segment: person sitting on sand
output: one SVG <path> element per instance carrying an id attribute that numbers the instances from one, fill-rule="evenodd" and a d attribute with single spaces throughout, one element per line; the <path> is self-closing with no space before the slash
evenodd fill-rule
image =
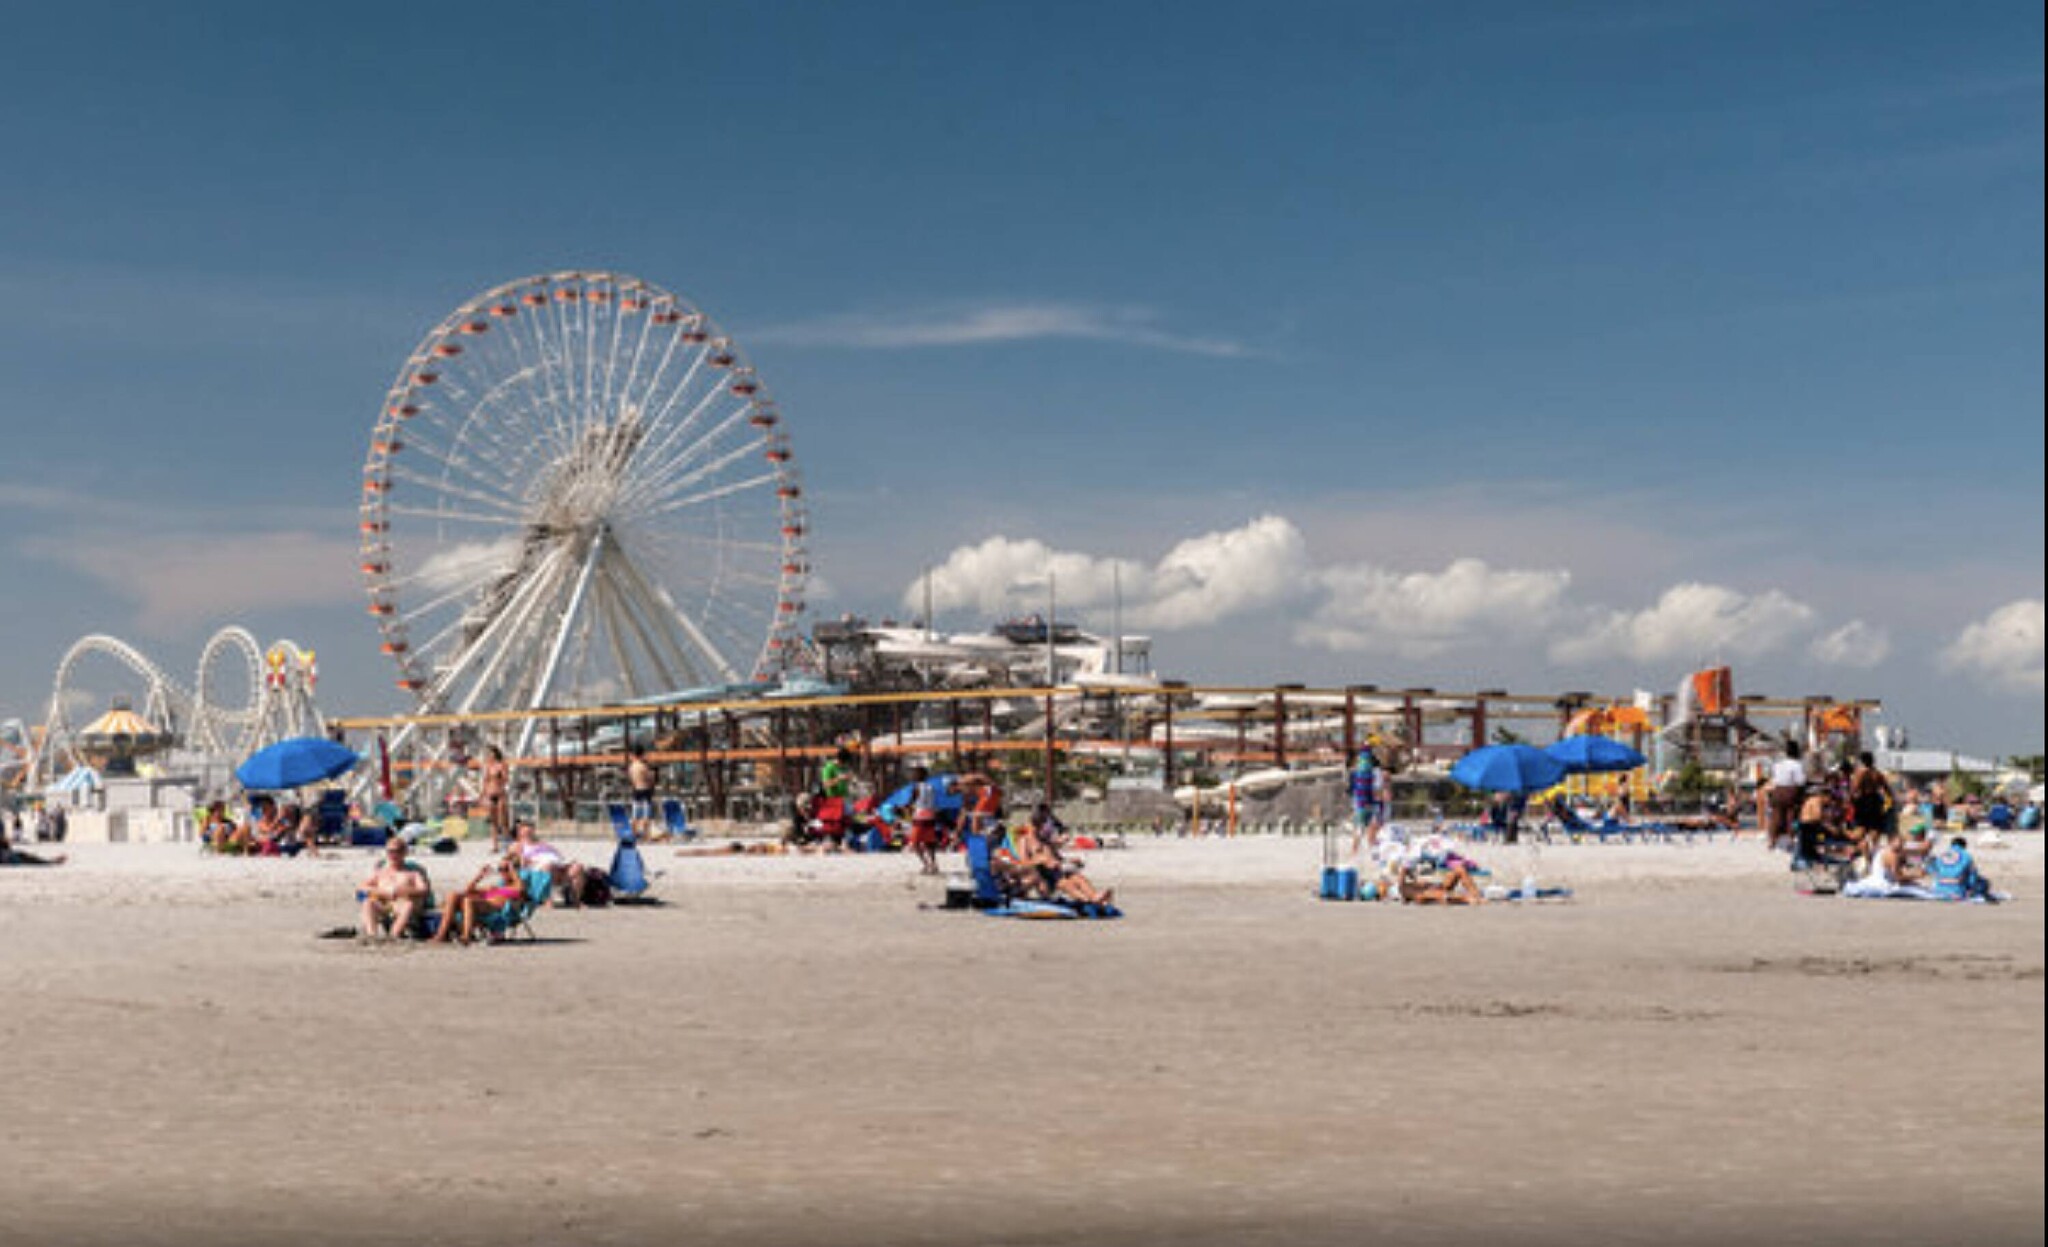
<path id="1" fill-rule="evenodd" d="M 248 831 L 248 851 L 263 856 L 275 856 L 280 853 L 282 839 L 288 826 L 283 812 L 273 798 L 265 796 L 257 798 Z"/>
<path id="2" fill-rule="evenodd" d="M 469 884 L 450 898 L 431 942 L 446 943 L 457 934 L 464 944 L 473 942 L 479 921 L 518 904 L 525 894 L 525 882 L 520 873 L 521 854 L 515 849 L 486 862 Z"/>
<path id="3" fill-rule="evenodd" d="M 1885 885 L 1895 887 L 1912 887 L 1924 884 L 1927 880 L 1926 859 L 1932 848 L 1924 825 L 1915 825 L 1905 838 L 1888 841 L 1873 857 L 1868 876 Z"/>
<path id="4" fill-rule="evenodd" d="M 791 851 L 807 851 L 818 841 L 813 825 L 817 798 L 805 791 L 792 798 L 782 843 Z"/>
<path id="5" fill-rule="evenodd" d="M 68 855 L 58 854 L 53 857 L 46 857 L 13 847 L 6 839 L 4 835 L 0 835 L 0 867 L 11 866 L 56 866 L 64 864 L 68 859 Z"/>
<path id="6" fill-rule="evenodd" d="M 1952 838 L 1947 847 L 1929 859 L 1928 868 L 1934 893 L 1938 899 L 1952 901 L 1976 900 L 1994 902 L 2000 899 L 1989 881 L 1978 869 L 1964 837 L 1957 836 Z"/>
<path id="7" fill-rule="evenodd" d="M 1462 860 L 1435 862 L 1425 858 L 1405 864 L 1400 868 L 1394 892 L 1403 902 L 1418 904 L 1476 905 L 1485 903 L 1484 894 L 1472 877 L 1468 865 Z"/>
<path id="8" fill-rule="evenodd" d="M 1066 828 L 1058 822 L 1049 805 L 1042 803 L 1036 807 L 1023 834 L 1036 846 L 1031 864 L 1047 887 L 1058 898 L 1080 904 L 1111 905 L 1114 900 L 1114 889 L 1099 889 L 1084 875 L 1085 862 L 1065 857 Z"/>
<path id="9" fill-rule="evenodd" d="M 408 859 L 408 844 L 402 836 L 394 834 L 387 839 L 382 860 L 377 868 L 362 884 L 363 899 L 358 933 L 365 939 L 412 938 L 417 920 L 430 908 L 431 884 L 424 870 Z"/>
<path id="10" fill-rule="evenodd" d="M 243 852 L 247 846 L 247 833 L 245 828 L 236 822 L 228 812 L 226 803 L 217 801 L 207 808 L 200 833 L 203 845 L 215 853 L 226 854 Z"/>

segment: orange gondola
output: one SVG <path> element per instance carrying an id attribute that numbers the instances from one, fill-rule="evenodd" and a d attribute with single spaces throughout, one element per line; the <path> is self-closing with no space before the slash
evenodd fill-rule
<path id="1" fill-rule="evenodd" d="M 517 306 L 512 304 L 500 304 L 490 308 L 490 315 L 503 319 L 511 318 L 517 316 Z"/>
<path id="2" fill-rule="evenodd" d="M 757 411 L 749 416 L 749 423 L 758 428 L 772 428 L 778 423 L 778 416 L 772 411 Z"/>
<path id="3" fill-rule="evenodd" d="M 419 385 L 428 386 L 435 384 L 440 378 L 438 373 L 430 372 L 415 373 L 414 381 Z"/>
<path id="4" fill-rule="evenodd" d="M 568 303 L 578 302 L 582 297 L 582 292 L 574 288 L 562 288 L 555 291 L 554 297 L 557 302 Z"/>
<path id="5" fill-rule="evenodd" d="M 391 407 L 388 413 L 401 419 L 409 419 L 417 415 L 422 409 L 417 405 L 409 404 Z"/>
<path id="6" fill-rule="evenodd" d="M 528 293 L 522 296 L 521 302 L 528 306 L 545 306 L 547 299 L 545 295 L 537 291 Z"/>
<path id="7" fill-rule="evenodd" d="M 461 326 L 458 332 L 472 336 L 480 335 L 488 332 L 490 328 L 488 321 L 470 321 Z"/>
<path id="8" fill-rule="evenodd" d="M 372 602 L 368 608 L 368 613 L 373 616 L 382 617 L 388 617 L 394 615 L 396 611 L 395 606 L 389 603 L 381 602 Z"/>
<path id="9" fill-rule="evenodd" d="M 463 353 L 463 347 L 453 343 L 443 343 L 435 346 L 432 352 L 435 356 L 446 359 L 457 357 Z"/>

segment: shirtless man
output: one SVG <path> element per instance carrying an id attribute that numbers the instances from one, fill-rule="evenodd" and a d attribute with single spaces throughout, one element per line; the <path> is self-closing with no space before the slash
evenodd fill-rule
<path id="1" fill-rule="evenodd" d="M 647 759 L 645 747 L 635 747 L 630 752 L 625 774 L 631 795 L 631 825 L 636 838 L 649 841 L 665 839 L 665 834 L 654 826 L 657 775 L 655 769 Z"/>
<path id="2" fill-rule="evenodd" d="M 403 837 L 394 834 L 386 840 L 382 862 L 362 885 L 364 895 L 359 927 L 362 939 L 410 938 L 416 920 L 426 909 L 431 889 L 425 871 L 407 859 L 407 844 Z"/>

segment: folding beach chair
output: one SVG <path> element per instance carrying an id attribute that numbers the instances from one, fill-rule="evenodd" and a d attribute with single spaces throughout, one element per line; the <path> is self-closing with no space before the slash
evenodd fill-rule
<path id="1" fill-rule="evenodd" d="M 614 803 L 610 806 L 613 829 L 618 842 L 608 872 L 611 893 L 615 903 L 630 903 L 644 898 L 649 888 L 649 880 L 631 823 L 623 806 Z"/>
<path id="2" fill-rule="evenodd" d="M 673 838 L 687 840 L 695 838 L 696 832 L 689 824 L 683 804 L 678 798 L 666 798 L 660 804 L 666 831 Z"/>
<path id="3" fill-rule="evenodd" d="M 538 938 L 531 925 L 532 915 L 546 905 L 552 894 L 553 877 L 547 870 L 529 869 L 520 872 L 523 889 L 520 899 L 480 919 L 479 924 L 487 935 L 501 940 L 510 938 L 522 930 L 530 941 Z"/>
<path id="4" fill-rule="evenodd" d="M 614 834 L 621 842 L 630 843 L 636 839 L 629 809 L 624 803 L 611 802 L 606 805 L 608 818 Z"/>

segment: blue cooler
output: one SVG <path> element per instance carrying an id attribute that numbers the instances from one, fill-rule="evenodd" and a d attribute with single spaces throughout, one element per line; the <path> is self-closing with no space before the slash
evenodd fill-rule
<path id="1" fill-rule="evenodd" d="M 1356 867 L 1346 866 L 1324 867 L 1320 892 L 1321 898 L 1327 900 L 1354 901 L 1358 899 L 1359 875 Z"/>

